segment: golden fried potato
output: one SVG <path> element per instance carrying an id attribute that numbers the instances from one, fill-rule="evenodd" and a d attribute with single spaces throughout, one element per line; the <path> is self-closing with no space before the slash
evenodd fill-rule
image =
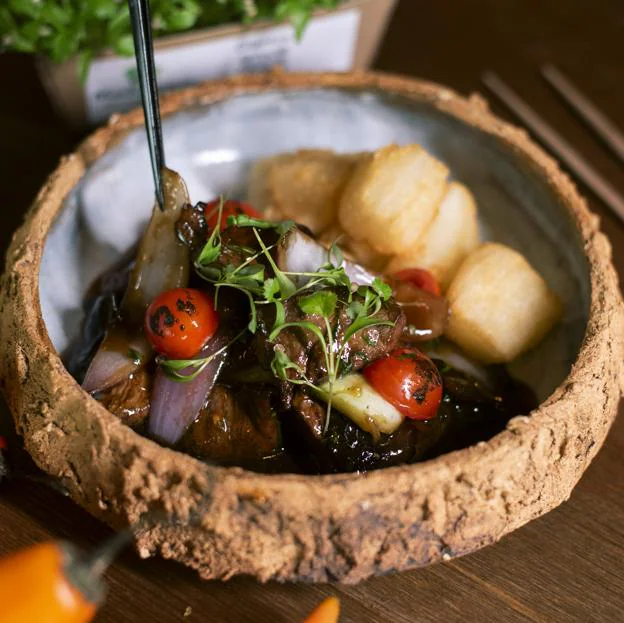
<path id="1" fill-rule="evenodd" d="M 323 150 L 302 150 L 292 154 L 283 155 L 269 163 L 266 173 L 269 202 L 285 217 L 307 226 L 311 231 L 317 234 L 333 225 L 336 220 L 340 198 L 357 162 L 366 157 L 360 154 L 342 155 Z"/>
<path id="2" fill-rule="evenodd" d="M 479 228 L 477 216 L 477 207 L 473 196 L 465 186 L 454 181 L 449 187 L 440 205 L 437 215 L 419 243 L 403 255 L 395 256 L 391 259 L 386 269 L 388 273 L 394 273 L 407 268 L 426 268 L 436 277 L 444 291 L 449 287 L 452 279 L 462 262 L 479 244 Z"/>
<path id="3" fill-rule="evenodd" d="M 342 196 L 338 215 L 340 224 L 344 231 L 356 240 L 366 242 L 382 255 L 401 255 L 417 244 L 435 217 L 441 200 L 447 189 L 447 177 L 449 172 L 446 166 L 430 155 L 419 145 L 400 147 L 393 145 L 377 151 L 372 157 L 358 164 Z"/>
<path id="4" fill-rule="evenodd" d="M 474 357 L 485 363 L 503 363 L 511 361 L 540 342 L 561 317 L 562 307 L 560 300 L 549 288 L 545 281 L 518 251 L 497 243 L 487 243 L 478 248 L 464 261 L 452 282 L 447 294 L 450 312 L 446 335 Z"/>
<path id="5" fill-rule="evenodd" d="M 259 211 L 264 212 L 272 206 L 272 201 L 269 189 L 268 176 L 268 172 L 273 164 L 279 162 L 283 156 L 278 155 L 273 157 L 266 158 L 256 161 L 253 165 L 250 172 L 248 186 L 247 199 L 251 205 Z"/>
<path id="6" fill-rule="evenodd" d="M 366 242 L 362 241 L 356 241 L 345 234 L 339 241 L 339 244 L 348 258 L 375 272 L 384 272 L 387 264 L 390 258 L 387 256 L 379 253 L 370 245 Z"/>

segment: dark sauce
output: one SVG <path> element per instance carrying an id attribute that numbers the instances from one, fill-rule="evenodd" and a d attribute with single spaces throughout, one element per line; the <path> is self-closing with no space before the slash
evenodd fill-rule
<path id="1" fill-rule="evenodd" d="M 397 465 L 422 461 L 490 439 L 503 430 L 511 417 L 527 414 L 538 405 L 536 398 L 527 386 L 511 378 L 503 366 L 490 367 L 491 388 L 440 361 L 434 361 L 441 373 L 444 390 L 442 403 L 435 418 L 424 422 L 406 420 L 394 434 L 375 439 L 337 411 L 332 411 L 327 432 L 321 439 L 312 436 L 287 407 L 282 386 L 270 390 L 277 431 L 272 432 L 275 442 L 268 445 L 264 454 L 237 450 L 236 456 L 229 460 L 218 452 L 206 451 L 206 446 L 196 434 L 200 428 L 196 423 L 177 448 L 211 463 L 230 466 L 235 465 L 260 472 L 281 473 L 318 473 L 361 472 Z M 103 338 L 107 327 L 116 317 L 132 265 L 129 256 L 94 283 L 85 300 L 85 318 L 80 334 L 64 355 L 66 368 L 81 383 L 90 361 Z M 235 395 L 243 396 L 252 387 L 272 379 L 249 358 L 249 351 L 243 341 L 232 350 L 227 368 L 220 379 Z M 148 408 L 142 420 L 135 418 L 140 406 L 112 401 L 111 396 L 96 396 L 131 427 L 144 435 Z M 144 383 L 140 387 L 128 388 L 128 395 L 140 393 Z M 235 300 L 229 303 L 234 307 L 238 304 Z"/>

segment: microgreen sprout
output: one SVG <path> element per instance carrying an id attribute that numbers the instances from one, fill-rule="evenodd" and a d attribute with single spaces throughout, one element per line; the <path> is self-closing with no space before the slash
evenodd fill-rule
<path id="1" fill-rule="evenodd" d="M 236 335 L 231 341 L 215 352 L 206 357 L 194 359 L 178 360 L 169 359 L 162 357 L 157 357 L 157 362 L 161 367 L 167 377 L 178 382 L 191 382 L 199 376 L 209 364 L 226 351 L 230 346 L 241 338 L 245 334 L 245 329 Z"/>

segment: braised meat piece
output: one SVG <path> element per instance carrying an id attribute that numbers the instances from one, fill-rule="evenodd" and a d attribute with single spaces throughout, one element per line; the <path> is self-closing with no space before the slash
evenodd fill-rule
<path id="1" fill-rule="evenodd" d="M 236 267 L 246 261 L 250 255 L 254 255 L 261 250 L 252 227 L 225 227 L 220 234 L 221 242 L 221 254 L 215 263 L 216 267 L 230 265 Z M 183 208 L 176 224 L 176 232 L 179 238 L 190 248 L 193 259 L 197 256 L 208 240 L 212 232 L 206 221 L 205 214 L 206 204 L 200 202 L 194 206 L 188 205 Z M 277 241 L 278 235 L 272 230 L 261 230 L 260 234 L 267 247 L 272 245 Z M 264 262 L 262 256 L 250 263 Z"/>
<path id="2" fill-rule="evenodd" d="M 317 473 L 366 471 L 383 467 L 420 460 L 438 441 L 446 428 L 446 420 L 435 418 L 427 422 L 405 421 L 393 435 L 383 435 L 377 440 L 335 409 L 331 411 L 327 433 L 323 432 L 326 415 L 326 405 L 317 402 L 303 392 L 298 392 L 293 400 L 293 410 L 289 417 L 283 420 L 284 443 L 288 452 L 299 461 L 303 471 Z"/>
<path id="3" fill-rule="evenodd" d="M 232 389 L 223 385 L 216 385 L 212 392 L 207 405 L 186 432 L 180 443 L 180 448 L 199 458 L 227 465 L 248 465 L 279 453 L 281 438 L 278 419 L 272 409 L 270 398 L 271 392 L 264 386 L 254 387 L 248 386 Z"/>
<path id="4" fill-rule="evenodd" d="M 232 266 L 237 267 L 245 262 L 249 256 L 257 254 L 260 250 L 258 242 L 251 227 L 227 227 L 221 234 L 221 253 L 216 263 L 222 266 Z M 270 236 L 264 231 L 263 240 L 269 246 L 274 240 L 274 236 Z M 263 256 L 249 262 L 251 264 L 264 263 Z"/>
<path id="5" fill-rule="evenodd" d="M 305 372 L 307 378 L 314 383 L 323 379 L 327 374 L 324 345 L 313 331 L 299 327 L 289 327 L 283 330 L 272 343 L 267 339 L 275 321 L 275 309 L 270 305 L 258 309 L 258 330 L 255 340 L 256 351 L 260 361 L 268 370 L 273 360 L 275 349 L 280 349 Z M 391 301 L 384 303 L 375 318 L 379 320 L 393 322 L 392 326 L 370 326 L 358 332 L 350 338 L 343 351 L 342 358 L 343 372 L 359 370 L 389 352 L 397 346 L 405 324 L 405 319 L 400 307 Z M 342 288 L 336 288 L 338 299 L 337 309 L 330 319 L 330 324 L 338 350 L 343 346 L 345 333 L 352 321 L 348 313 L 346 301 L 348 293 Z M 302 295 L 297 295 L 285 302 L 285 319 L 286 323 L 304 321 L 315 323 L 322 332 L 327 333 L 324 319 L 316 315 L 305 314 L 297 304 Z"/>
<path id="6" fill-rule="evenodd" d="M 496 381 L 496 391 L 487 388 L 462 372 L 444 365 L 441 361 L 436 361 L 442 375 L 445 390 L 444 397 L 436 417 L 426 421 L 406 420 L 393 435 L 382 435 L 376 440 L 336 410 L 332 409 L 327 432 L 323 432 L 326 414 L 326 405 L 315 400 L 303 390 L 297 391 L 292 402 L 292 412 L 283 421 L 284 442 L 287 451 L 298 460 L 303 470 L 323 473 L 338 472 L 363 471 L 428 459 L 490 438 L 502 430 L 511 417 L 520 413 L 529 413 L 537 404 L 536 396 L 524 385 L 514 380 L 501 368 Z"/>
<path id="7" fill-rule="evenodd" d="M 199 251 L 205 244 L 209 236 L 209 229 L 205 217 L 205 210 L 206 204 L 202 202 L 198 202 L 195 206 L 187 204 L 182 208 L 179 219 L 176 223 L 176 233 L 179 239 L 190 248 L 192 255 Z"/>
<path id="8" fill-rule="evenodd" d="M 132 374 L 128 378 L 107 390 L 98 393 L 95 397 L 112 413 L 129 426 L 133 428 L 141 428 L 149 417 L 150 409 L 150 401 L 153 378 L 153 370 L 144 367 Z"/>
<path id="9" fill-rule="evenodd" d="M 296 415 L 300 418 L 303 425 L 301 431 L 304 435 L 320 441 L 323 436 L 327 411 L 326 406 L 314 400 L 303 391 L 299 391 L 294 396 L 292 403 L 292 407 Z"/>

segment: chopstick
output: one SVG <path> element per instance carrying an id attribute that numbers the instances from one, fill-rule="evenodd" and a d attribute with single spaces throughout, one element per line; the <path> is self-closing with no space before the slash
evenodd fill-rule
<path id="1" fill-rule="evenodd" d="M 552 63 L 541 67 L 541 74 L 545 79 L 555 90 L 596 133 L 624 164 L 624 135 L 614 123 L 601 111 L 565 76 Z"/>
<path id="2" fill-rule="evenodd" d="M 151 27 L 151 20 L 148 0 L 128 0 L 134 41 L 135 53 L 149 149 L 156 196 L 160 209 L 164 210 L 164 198 L 161 172 L 165 165 L 165 160 L 157 85 L 153 49 Z"/>
<path id="3" fill-rule="evenodd" d="M 573 173 L 582 181 L 624 222 L 624 198 L 612 184 L 605 178 L 569 143 L 545 121 L 525 102 L 494 73 L 486 72 L 482 77 L 483 82 L 539 139 L 568 166 Z"/>

